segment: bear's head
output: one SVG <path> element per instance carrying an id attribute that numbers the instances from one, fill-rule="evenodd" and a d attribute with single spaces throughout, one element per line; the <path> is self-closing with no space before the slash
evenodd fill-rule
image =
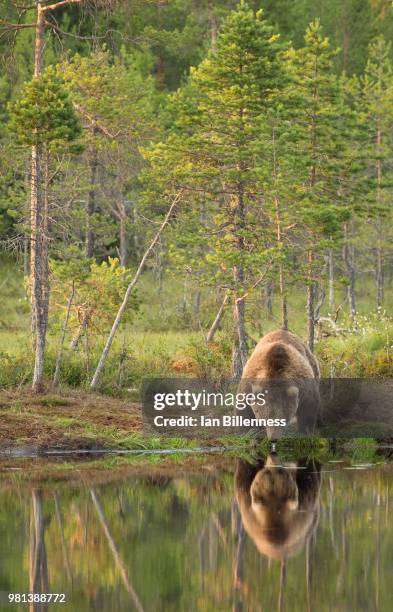
<path id="1" fill-rule="evenodd" d="M 269 439 L 275 440 L 279 438 L 284 434 L 288 434 L 298 431 L 298 422 L 297 418 L 299 403 L 299 385 L 294 381 L 289 380 L 271 381 L 256 380 L 252 382 L 252 392 L 255 398 L 258 394 L 263 393 L 265 398 L 265 404 L 255 402 L 252 407 L 255 417 L 268 420 L 283 419 L 287 422 L 285 426 L 266 426 L 266 434 Z"/>
<path id="2" fill-rule="evenodd" d="M 284 559 L 297 553 L 304 545 L 308 536 L 315 530 L 317 523 L 320 480 L 319 469 L 310 464 L 302 465 L 294 464 L 282 466 L 276 455 L 270 455 L 261 469 L 255 470 L 244 462 L 238 468 L 236 478 L 236 492 L 242 519 L 245 529 L 258 548 L 260 552 L 273 559 Z"/>

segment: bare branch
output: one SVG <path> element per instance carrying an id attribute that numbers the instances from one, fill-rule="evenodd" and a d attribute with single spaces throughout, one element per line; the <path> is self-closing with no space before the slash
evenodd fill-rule
<path id="1" fill-rule="evenodd" d="M 63 6 L 71 4 L 80 4 L 85 0 L 61 0 L 57 2 L 52 4 L 46 5 L 41 7 L 42 12 L 46 13 L 46 12 L 55 10 L 60 7 Z"/>
<path id="2" fill-rule="evenodd" d="M 111 139 L 116 139 L 121 132 L 120 130 L 114 134 L 110 132 L 107 128 L 78 104 L 74 102 L 73 104 L 75 109 L 85 118 L 88 120 L 92 127 L 96 128 L 98 130 Z"/>
<path id="3" fill-rule="evenodd" d="M 0 24 L 5 27 L 1 27 L 1 31 L 6 32 L 10 31 L 9 32 L 21 29 L 28 28 L 35 28 L 36 24 L 35 23 L 27 24 L 13 24 L 2 19 L 0 19 Z"/>
<path id="4" fill-rule="evenodd" d="M 269 271 L 270 271 L 271 261 L 265 271 L 250 288 L 246 293 L 239 297 L 235 299 L 235 302 L 238 303 L 242 301 L 248 296 L 249 292 L 256 288 L 266 277 Z"/>
<path id="5" fill-rule="evenodd" d="M 94 40 L 96 41 L 105 39 L 109 33 L 114 32 L 118 32 L 115 30 L 106 30 L 104 34 L 100 36 L 96 35 L 89 36 L 85 36 L 69 32 L 63 30 L 56 24 L 51 21 L 45 20 L 45 24 L 53 30 L 58 34 L 69 37 L 79 40 Z"/>
<path id="6" fill-rule="evenodd" d="M 14 4 L 15 8 L 23 12 L 37 8 L 37 6 L 36 4 L 32 5 L 22 5 Z"/>

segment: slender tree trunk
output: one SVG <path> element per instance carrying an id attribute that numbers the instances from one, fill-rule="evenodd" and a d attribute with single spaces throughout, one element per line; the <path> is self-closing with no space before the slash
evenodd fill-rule
<path id="1" fill-rule="evenodd" d="M 53 389 L 57 387 L 59 382 L 59 378 L 62 361 L 62 357 L 64 345 L 70 314 L 73 298 L 74 298 L 75 290 L 74 281 L 72 284 L 72 290 L 67 304 L 66 315 L 63 327 L 56 361 L 56 365 L 52 385 Z"/>
<path id="2" fill-rule="evenodd" d="M 307 315 L 308 337 L 308 344 L 309 348 L 312 352 L 314 351 L 315 337 L 315 322 L 314 318 L 315 314 L 315 282 L 313 278 L 313 255 L 312 251 L 308 251 L 308 274 L 307 297 Z"/>
<path id="3" fill-rule="evenodd" d="M 156 285 L 156 292 L 158 296 L 161 296 L 163 285 L 164 268 L 163 263 L 162 251 L 163 251 L 161 243 L 158 242 L 156 252 L 156 260 L 154 266 L 154 270 Z M 183 312 L 185 308 L 184 302 L 185 297 L 183 294 Z"/>
<path id="4" fill-rule="evenodd" d="M 215 54 L 217 50 L 217 46 L 218 28 L 217 18 L 214 12 L 214 0 L 208 0 L 208 12 L 210 25 L 211 43 L 211 51 Z"/>
<path id="5" fill-rule="evenodd" d="M 30 257 L 32 328 L 34 339 L 35 360 L 32 386 L 34 392 L 41 392 L 43 384 L 44 361 L 46 334 L 46 318 L 47 308 L 44 302 L 46 292 L 44 286 L 45 282 L 44 275 L 48 264 L 43 260 L 47 254 L 44 244 L 45 239 L 44 234 L 44 206 L 43 163 L 43 144 L 37 143 L 32 146 L 31 165 L 31 186 L 30 223 L 31 233 L 30 242 L 31 246 Z M 41 2 L 37 3 L 37 13 L 34 62 L 34 77 L 38 78 L 42 71 L 42 60 L 44 44 L 45 18 Z"/>
<path id="6" fill-rule="evenodd" d="M 246 305 L 244 296 L 243 298 L 245 276 L 243 264 L 242 262 L 234 266 L 233 273 L 235 287 L 234 304 L 233 312 L 235 335 L 233 351 L 233 355 L 232 374 L 235 380 L 240 380 L 242 375 L 243 369 L 247 361 L 248 351 L 247 337 L 245 319 Z M 234 222 L 238 253 L 239 257 L 242 257 L 245 247 L 245 241 L 243 233 L 246 224 L 245 215 L 244 187 L 241 181 L 239 181 Z M 243 162 L 240 162 L 239 167 L 240 171 L 244 171 Z M 243 113 L 241 110 L 240 117 L 243 120 Z"/>
<path id="7" fill-rule="evenodd" d="M 86 332 L 88 328 L 91 316 L 91 310 L 92 309 L 88 308 L 84 311 L 80 325 L 76 334 L 72 340 L 71 339 L 70 348 L 72 350 L 76 350 L 82 337 Z"/>
<path id="8" fill-rule="evenodd" d="M 47 593 L 49 588 L 48 577 L 47 556 L 46 552 L 44 528 L 44 520 L 42 491 L 34 489 L 32 493 L 32 508 L 30 538 L 30 556 L 29 579 L 29 590 L 33 593 Z M 48 604 L 44 603 L 36 602 L 30 605 L 31 612 L 42 612 L 48 609 Z"/>
<path id="9" fill-rule="evenodd" d="M 350 280 L 348 289 L 349 305 L 351 316 L 355 316 L 356 312 L 356 305 L 355 284 L 356 280 L 355 257 L 355 249 L 353 245 L 349 245 L 348 252 L 349 274 L 349 280 Z"/>
<path id="10" fill-rule="evenodd" d="M 281 325 L 284 330 L 288 330 L 288 311 L 285 281 L 284 268 L 282 260 L 280 257 L 279 266 L 279 285 L 281 308 Z M 279 198 L 276 194 L 275 200 L 276 237 L 277 243 L 281 258 L 283 252 L 283 243 L 282 226 L 280 204 Z M 278 189 L 278 174 L 279 170 L 276 152 L 276 147 L 275 128 L 273 127 L 272 133 L 273 155 L 273 175 L 276 187 Z"/>
<path id="11" fill-rule="evenodd" d="M 120 220 L 119 236 L 120 248 L 120 262 L 121 266 L 127 267 L 128 263 L 128 240 L 127 229 L 126 224 L 127 226 L 127 220 L 126 216 L 121 215 Z"/>
<path id="12" fill-rule="evenodd" d="M 23 269 L 24 277 L 28 277 L 30 272 L 29 267 L 29 260 L 30 256 L 29 249 L 29 243 L 30 241 L 28 236 L 27 235 L 24 237 L 23 250 Z"/>
<path id="13" fill-rule="evenodd" d="M 378 218 L 377 223 L 377 227 L 378 237 L 376 253 L 376 289 L 377 293 L 376 296 L 377 308 L 382 308 L 384 289 L 383 266 L 383 254 L 380 236 L 382 231 L 381 224 Z M 377 123 L 377 134 L 376 138 L 377 156 L 377 203 L 379 206 L 382 202 L 381 182 L 382 184 L 382 165 L 380 156 L 380 152 L 382 144 L 382 132 L 379 117 Z"/>
<path id="14" fill-rule="evenodd" d="M 376 276 L 375 274 L 376 282 L 376 298 L 377 308 L 382 308 L 384 297 L 384 280 L 383 259 L 383 255 L 382 248 L 379 241 L 378 245 L 376 249 Z"/>
<path id="15" fill-rule="evenodd" d="M 282 329 L 288 330 L 288 307 L 286 294 L 285 287 L 285 281 L 284 276 L 283 267 L 280 263 L 279 270 L 279 285 L 280 289 L 281 307 L 281 313 Z"/>
<path id="16" fill-rule="evenodd" d="M 86 257 L 91 258 L 94 256 L 95 240 L 93 217 L 96 211 L 96 185 L 97 181 L 98 155 L 97 146 L 93 143 L 90 153 L 89 165 L 90 171 L 90 187 L 87 201 L 86 214 L 86 228 L 85 249 Z M 93 136 L 97 133 L 96 127 L 93 131 Z"/>
<path id="17" fill-rule="evenodd" d="M 272 280 L 269 280 L 266 285 L 266 307 L 269 320 L 273 318 L 273 307 L 272 300 L 273 288 L 273 284 Z"/>
<path id="18" fill-rule="evenodd" d="M 121 557 L 108 524 L 100 502 L 94 489 L 89 490 L 102 528 L 106 539 L 111 551 L 114 560 L 126 589 L 132 600 L 134 608 L 139 612 L 143 612 L 143 606 L 132 584 L 127 571 L 127 568 Z"/>
<path id="19" fill-rule="evenodd" d="M 282 558 L 280 565 L 280 581 L 278 599 L 277 608 L 277 612 L 282 612 L 284 609 L 285 591 L 286 587 L 287 565 L 286 567 L 287 562 L 286 558 Z"/>
<path id="20" fill-rule="evenodd" d="M 48 240 L 48 192 L 47 153 L 43 144 L 37 142 L 32 146 L 31 163 L 31 193 L 30 216 L 30 276 L 32 324 L 32 329 L 34 340 L 35 359 L 32 386 L 33 392 L 40 392 L 43 387 L 44 361 L 49 304 L 49 289 Z M 47 24 L 46 15 L 60 6 L 71 4 L 81 4 L 84 0 L 60 0 L 51 4 L 39 0 L 35 3 L 36 13 L 34 59 L 34 77 L 39 78 L 42 73 L 45 42 L 45 28 Z M 43 182 L 46 173 L 46 184 Z"/>
<path id="21" fill-rule="evenodd" d="M 234 346 L 233 371 L 233 377 L 236 379 L 240 379 L 247 360 L 248 352 L 247 336 L 245 322 L 245 300 L 240 298 L 235 297 L 234 308 L 233 308 L 236 336 Z M 242 269 L 240 272 L 237 266 L 235 269 L 235 280 L 243 282 L 243 276 Z"/>
<path id="22" fill-rule="evenodd" d="M 329 309 L 332 314 L 335 308 L 335 301 L 334 278 L 334 259 L 333 250 L 334 249 L 330 248 L 328 254 L 328 262 L 329 284 Z"/>
<path id="23" fill-rule="evenodd" d="M 349 237 L 348 228 L 346 225 L 344 229 L 345 240 L 343 248 L 343 258 L 346 266 L 348 279 L 347 295 L 348 299 L 349 311 L 352 317 L 356 315 L 356 278 L 355 257 L 355 253 L 354 246 L 349 243 Z"/>
<path id="24" fill-rule="evenodd" d="M 136 258 L 140 258 L 141 248 L 138 232 L 137 230 L 138 226 L 138 211 L 137 202 L 135 199 L 132 204 L 132 216 L 134 228 L 133 239 L 133 244 Z"/>
<path id="25" fill-rule="evenodd" d="M 31 192 L 31 259 L 30 264 L 31 276 L 32 325 L 35 339 L 35 359 L 33 379 L 33 391 L 41 392 L 43 383 L 44 361 L 46 334 L 46 321 L 47 307 L 44 302 L 47 293 L 45 285 L 47 280 L 43 277 L 47 268 L 47 262 L 43 260 L 47 255 L 47 251 L 44 245 L 45 240 L 44 233 L 44 207 L 42 169 L 42 145 L 38 144 L 32 147 L 32 169 Z"/>
<path id="26" fill-rule="evenodd" d="M 64 533 L 63 521 L 62 514 L 60 506 L 59 498 L 57 492 L 54 492 L 53 494 L 55 505 L 55 513 L 59 528 L 61 544 L 63 556 L 64 564 L 68 580 L 72 586 L 72 575 L 66 543 Z"/>
<path id="27" fill-rule="evenodd" d="M 187 320 L 187 311 L 188 301 L 187 297 L 188 291 L 188 280 L 187 275 L 184 280 L 183 287 L 183 293 L 181 309 L 182 313 L 183 321 L 186 322 Z"/>
<path id="28" fill-rule="evenodd" d="M 42 238 L 42 263 L 43 273 L 42 277 L 43 311 L 45 330 L 45 334 L 48 325 L 50 288 L 49 281 L 49 243 L 50 221 L 49 186 L 49 152 L 47 146 L 44 146 L 43 156 L 44 168 L 44 199 L 43 229 Z"/>
<path id="29" fill-rule="evenodd" d="M 156 270 L 156 279 L 157 285 L 156 289 L 158 297 L 159 296 L 161 296 L 163 285 L 164 270 L 161 255 L 159 255 L 158 258 Z"/>
<path id="30" fill-rule="evenodd" d="M 206 343 L 209 344 L 213 339 L 215 334 L 218 329 L 224 314 L 226 305 L 227 304 L 229 299 L 229 295 L 227 294 L 226 294 L 222 302 L 215 318 L 212 324 L 206 337 Z"/>
<path id="31" fill-rule="evenodd" d="M 30 250 L 29 248 L 30 244 L 30 223 L 28 219 L 29 215 L 30 207 L 30 202 L 27 197 L 25 206 L 26 214 L 26 228 L 24 237 L 23 248 L 23 267 L 24 277 L 28 279 L 30 272 L 29 266 Z M 25 181 L 26 193 L 29 193 L 30 188 L 31 184 L 31 160 L 27 160 L 26 163 L 25 177 Z"/>
<path id="32" fill-rule="evenodd" d="M 43 58 L 44 42 L 45 24 L 45 20 L 44 3 L 39 1 L 37 3 L 37 16 L 35 32 L 35 39 L 34 62 L 34 77 L 38 77 L 42 74 Z"/>
<path id="33" fill-rule="evenodd" d="M 201 292 L 199 286 L 198 287 L 195 294 L 194 301 L 194 316 L 197 321 L 199 320 L 201 303 Z"/>
<path id="34" fill-rule="evenodd" d="M 312 246 L 308 248 L 308 274 L 307 297 L 307 312 L 308 344 L 309 348 L 313 353 L 315 342 L 315 308 L 316 286 L 314 279 L 314 255 L 313 250 L 315 246 L 316 237 L 312 232 L 311 237 L 311 242 Z M 310 189 L 312 193 L 317 181 L 318 137 L 317 135 L 318 121 L 318 117 L 314 106 L 311 117 L 311 134 L 312 162 L 310 174 Z M 313 99 L 316 104 L 319 95 L 318 91 L 317 78 L 319 71 L 318 59 L 315 57 L 314 72 Z"/>

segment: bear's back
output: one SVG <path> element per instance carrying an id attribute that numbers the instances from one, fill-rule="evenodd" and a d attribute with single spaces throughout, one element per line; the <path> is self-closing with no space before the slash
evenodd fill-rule
<path id="1" fill-rule="evenodd" d="M 244 368 L 242 378 L 245 379 L 262 378 L 266 379 L 273 378 L 319 378 L 320 375 L 318 363 L 314 356 L 302 340 L 292 333 L 284 330 L 277 330 L 266 335 L 259 341 Z"/>

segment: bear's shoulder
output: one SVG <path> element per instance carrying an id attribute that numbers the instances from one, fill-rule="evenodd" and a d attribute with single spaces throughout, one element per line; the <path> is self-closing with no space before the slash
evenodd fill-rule
<path id="1" fill-rule="evenodd" d="M 265 336 L 259 341 L 247 363 L 243 371 L 243 378 L 307 378 L 315 378 L 319 377 L 319 370 L 317 362 L 313 355 L 309 351 L 300 338 L 289 332 L 279 330 L 270 333 Z"/>

